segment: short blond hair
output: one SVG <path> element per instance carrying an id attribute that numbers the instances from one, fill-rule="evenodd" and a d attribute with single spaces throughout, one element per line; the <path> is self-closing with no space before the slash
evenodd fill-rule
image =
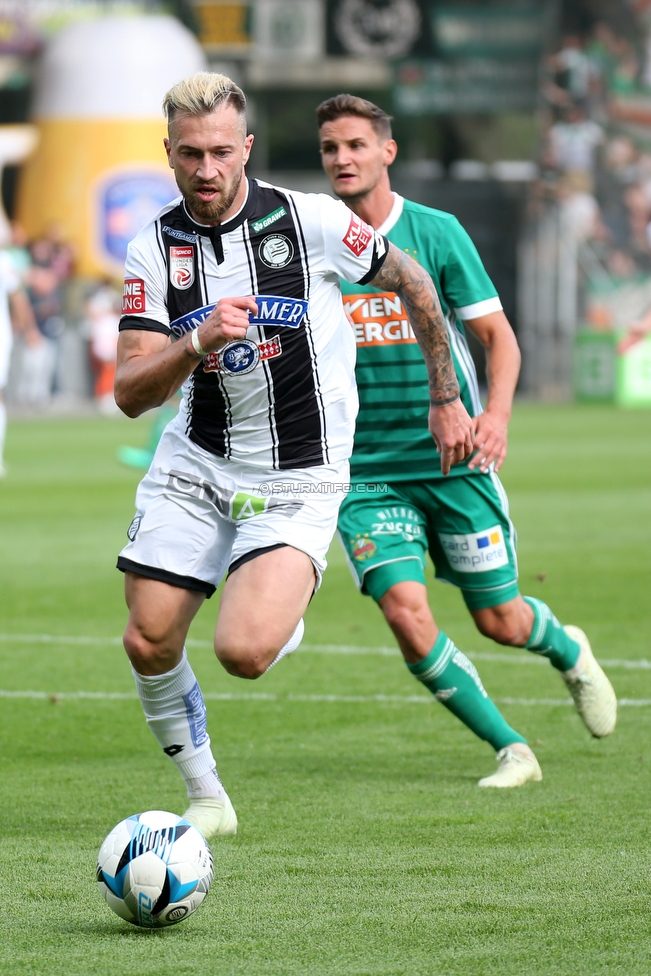
<path id="1" fill-rule="evenodd" d="M 246 97 L 241 89 L 228 77 L 222 74 L 210 72 L 199 72 L 177 83 L 168 91 L 163 100 L 163 109 L 169 125 L 178 114 L 197 115 L 208 114 L 225 105 L 231 105 L 243 119 L 243 124 L 246 129 Z"/>

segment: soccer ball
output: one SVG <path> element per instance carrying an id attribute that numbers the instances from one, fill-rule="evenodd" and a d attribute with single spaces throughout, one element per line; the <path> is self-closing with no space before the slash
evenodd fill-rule
<path id="1" fill-rule="evenodd" d="M 213 879 L 213 860 L 210 848 L 200 832 L 189 821 L 168 812 L 150 811 L 132 816 L 122 821 L 108 834 L 98 853 L 97 878 L 99 888 L 111 909 L 122 918 L 135 925 L 150 928 L 163 927 L 177 923 L 195 911 L 203 901 Z"/>

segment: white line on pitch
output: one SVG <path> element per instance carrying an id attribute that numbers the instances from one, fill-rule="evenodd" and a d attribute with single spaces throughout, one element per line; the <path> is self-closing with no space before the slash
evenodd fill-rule
<path id="1" fill-rule="evenodd" d="M 72 645 L 122 645 L 122 639 L 118 637 L 68 636 L 56 635 L 0 634 L 0 643 Z M 302 643 L 299 652 L 358 656 L 363 655 L 401 657 L 400 652 L 397 648 L 388 646 L 368 646 Z M 542 656 L 531 652 L 527 654 L 466 651 L 467 656 L 473 660 L 496 663 L 519 664 L 547 664 L 546 659 Z M 610 659 L 599 658 L 600 663 L 605 667 L 615 669 L 640 670 L 651 670 L 651 662 L 644 659 L 634 660 Z M 191 638 L 186 641 L 187 647 L 212 648 L 212 642 L 204 640 L 196 640 Z"/>
<path id="2" fill-rule="evenodd" d="M 376 695 L 366 696 L 326 694 L 322 695 L 277 694 L 233 693 L 205 693 L 203 698 L 210 701 L 275 702 L 320 703 L 350 703 L 371 704 L 375 703 L 404 704 L 434 704 L 435 700 L 433 696 L 408 696 Z M 50 700 L 137 700 L 137 696 L 134 692 L 120 693 L 82 691 L 49 693 L 44 691 L 22 690 L 18 691 L 0 690 L 0 698 Z M 552 698 L 535 699 L 504 697 L 493 699 L 498 705 L 545 706 L 552 707 L 572 705 L 571 698 L 556 699 Z M 640 707 L 651 706 L 651 699 L 632 699 L 624 698 L 618 700 L 619 705 Z"/>

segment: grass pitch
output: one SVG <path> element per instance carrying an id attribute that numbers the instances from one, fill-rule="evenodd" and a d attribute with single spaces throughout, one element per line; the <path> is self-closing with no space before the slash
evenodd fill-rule
<path id="1" fill-rule="evenodd" d="M 255 684 L 230 679 L 215 662 L 209 645 L 218 597 L 206 603 L 192 629 L 191 658 L 208 700 L 209 724 L 218 766 L 240 817 L 240 834 L 213 845 L 216 871 L 212 890 L 199 912 L 177 927 L 153 933 L 134 929 L 111 914 L 96 890 L 93 865 L 102 838 L 119 819 L 146 808 L 184 810 L 183 785 L 145 726 L 119 639 L 125 618 L 120 576 L 113 567 L 131 517 L 137 476 L 114 461 L 118 444 L 145 442 L 148 421 L 105 420 L 15 422 L 9 427 L 8 476 L 0 485 L 0 888 L 0 972 L 10 974 L 138 976 L 367 976 L 584 976 L 649 974 L 649 734 L 651 722 L 651 666 L 645 666 L 649 635 L 649 554 L 651 550 L 651 414 L 608 409 L 520 406 L 513 419 L 510 458 L 503 473 L 518 531 L 522 591 L 546 600 L 562 621 L 584 626 L 624 702 L 615 736 L 593 742 L 566 700 L 564 687 L 552 669 L 524 652 L 497 647 L 476 634 L 455 590 L 432 582 L 431 595 L 439 623 L 472 658 L 510 722 L 528 737 L 541 761 L 545 781 L 512 791 L 480 791 L 475 781 L 493 769 L 492 750 L 471 735 L 409 676 L 376 607 L 356 593 L 337 547 L 325 580 L 307 615 L 306 647 Z"/>

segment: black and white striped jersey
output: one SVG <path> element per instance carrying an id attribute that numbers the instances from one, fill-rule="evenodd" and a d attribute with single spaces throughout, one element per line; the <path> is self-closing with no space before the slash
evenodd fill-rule
<path id="1" fill-rule="evenodd" d="M 341 203 L 325 195 L 299 193 L 250 179 L 246 201 L 237 215 L 217 227 L 201 226 L 191 219 L 181 197 L 162 210 L 137 236 L 128 248 L 121 328 L 161 331 L 176 340 L 196 328 L 222 297 L 255 296 L 259 312 L 251 316 L 246 338 L 204 358 L 184 385 L 179 420 L 187 436 L 200 447 L 216 455 L 267 468 L 284 469 L 326 464 L 348 458 L 351 452 L 358 403 L 354 378 L 355 340 L 343 309 L 338 278 L 364 284 L 377 274 L 387 254 L 388 242 Z"/>

